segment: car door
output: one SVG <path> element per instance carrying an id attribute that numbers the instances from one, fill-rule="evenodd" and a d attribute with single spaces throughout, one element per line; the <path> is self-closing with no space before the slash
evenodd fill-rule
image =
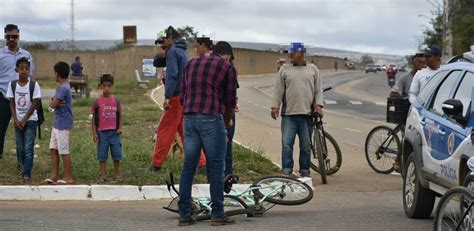
<path id="1" fill-rule="evenodd" d="M 432 157 L 437 160 L 443 160 L 449 157 L 447 141 L 450 133 L 452 132 L 450 128 L 452 124 L 446 117 L 441 106 L 444 101 L 451 98 L 457 85 L 459 76 L 461 72 L 460 70 L 456 70 L 449 73 L 447 77 L 443 80 L 435 92 L 428 105 L 427 111 L 425 115 L 425 124 L 423 130 L 425 134 L 426 140 L 431 156 Z"/>

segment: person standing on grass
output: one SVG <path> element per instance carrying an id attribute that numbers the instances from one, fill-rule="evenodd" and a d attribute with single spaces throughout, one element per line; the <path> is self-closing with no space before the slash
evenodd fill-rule
<path id="1" fill-rule="evenodd" d="M 70 132 L 73 127 L 72 98 L 70 85 L 68 81 L 69 71 L 70 73 L 69 65 L 65 62 L 61 62 L 54 64 L 55 78 L 58 85 L 54 96 L 49 103 L 50 107 L 54 109 L 54 122 L 51 134 L 50 144 L 51 156 L 51 163 L 52 165 L 50 177 L 44 180 L 42 184 L 73 184 L 74 182 L 72 175 L 72 162 L 70 154 L 70 147 L 69 142 L 70 136 Z M 59 155 L 62 156 L 64 168 L 64 175 L 63 179 L 59 180 L 59 175 L 58 171 L 59 165 Z"/>
<path id="2" fill-rule="evenodd" d="M 16 148 L 18 165 L 23 167 L 23 170 L 21 174 L 22 182 L 26 184 L 31 183 L 31 174 L 33 166 L 34 151 L 34 147 L 38 117 L 36 109 L 38 104 L 40 103 L 39 99 L 41 99 L 41 92 L 39 84 L 37 82 L 29 80 L 28 78 L 30 67 L 30 63 L 27 58 L 24 57 L 17 60 L 16 65 L 16 70 L 19 75 L 19 80 L 12 81 L 7 91 L 7 96 L 10 100 L 10 107 L 12 114 L 15 128 L 16 142 Z"/>
<path id="3" fill-rule="evenodd" d="M 114 175 L 112 183 L 116 183 L 120 178 L 120 162 L 122 158 L 122 146 L 120 137 L 122 130 L 123 120 L 121 114 L 121 105 L 119 100 L 116 96 L 112 95 L 113 77 L 109 74 L 103 74 L 100 78 L 100 83 L 99 85 L 103 92 L 101 96 L 97 99 L 95 101 L 92 107 L 93 119 L 92 127 L 93 135 L 93 140 L 97 145 L 97 158 L 99 162 L 100 172 L 100 177 L 98 183 L 101 184 L 107 183 L 106 163 L 108 155 L 109 146 L 114 167 Z"/>
<path id="4" fill-rule="evenodd" d="M 223 208 L 224 172 L 224 161 L 226 149 L 226 127 L 230 127 L 232 122 L 231 118 L 236 105 L 236 72 L 231 63 L 224 60 L 223 55 L 217 55 L 213 53 L 209 56 L 205 56 L 192 59 L 185 67 L 181 84 L 181 98 L 184 109 L 184 140 L 185 156 L 179 185 L 180 197 L 178 204 L 180 216 L 178 226 L 192 225 L 196 222 L 191 216 L 191 195 L 192 185 L 198 161 L 203 147 L 206 156 L 208 177 L 210 181 L 210 192 L 212 204 L 211 226 L 234 224 L 236 222 L 225 216 Z M 226 50 L 223 54 L 230 55 L 232 51 L 224 47 L 215 46 L 214 50 Z"/>
<path id="5" fill-rule="evenodd" d="M 164 42 L 164 46 L 171 46 L 166 53 L 166 75 L 164 84 L 165 92 L 165 100 L 163 106 L 164 110 L 157 129 L 157 136 L 154 148 L 152 163 L 149 169 L 150 171 L 155 172 L 160 171 L 163 164 L 169 152 L 177 131 L 178 132 L 183 142 L 183 107 L 180 102 L 180 88 L 183 70 L 188 61 L 187 51 L 186 53 L 187 46 L 185 41 L 173 27 L 169 26 L 165 31 L 166 35 Z M 205 166 L 205 163 L 200 164 Z"/>
<path id="6" fill-rule="evenodd" d="M 277 77 L 273 95 L 273 102 L 271 108 L 271 117 L 276 120 L 281 108 L 282 154 L 282 174 L 288 176 L 292 175 L 293 169 L 293 147 L 296 135 L 297 133 L 300 141 L 300 154 L 299 159 L 300 169 L 299 171 L 302 177 L 306 177 L 310 176 L 310 166 L 311 144 L 310 140 L 312 117 L 308 114 L 313 111 L 318 113 L 323 116 L 323 93 L 321 81 L 318 68 L 313 64 L 305 62 L 305 55 L 306 49 L 302 43 L 298 42 L 290 45 L 289 51 L 292 63 L 282 66 Z"/>
<path id="7" fill-rule="evenodd" d="M 227 132 L 227 142 L 225 160 L 225 165 L 224 176 L 233 174 L 233 152 L 232 154 L 233 138 L 235 133 L 236 119 L 235 113 L 239 111 L 238 104 L 238 98 L 236 94 L 236 105 L 234 110 L 232 114 L 232 125 L 226 128 Z M 233 52 L 232 47 L 228 42 L 224 41 L 219 41 L 216 45 L 217 49 L 214 49 L 214 54 L 219 56 L 236 68 L 233 64 L 233 60 L 235 59 Z M 237 78 L 235 78 L 235 88 L 240 88 L 238 83 Z"/>
<path id="8" fill-rule="evenodd" d="M 6 95 L 9 84 L 11 81 L 18 80 L 18 74 L 15 70 L 17 60 L 24 57 L 28 59 L 30 63 L 29 73 L 28 76 L 32 78 L 35 69 L 32 60 L 31 54 L 27 51 L 19 47 L 20 35 L 20 31 L 17 25 L 11 24 L 7 24 L 4 29 L 4 35 L 6 46 L 0 50 L 0 160 L 3 156 L 5 138 L 11 116 L 10 103 L 8 98 Z"/>

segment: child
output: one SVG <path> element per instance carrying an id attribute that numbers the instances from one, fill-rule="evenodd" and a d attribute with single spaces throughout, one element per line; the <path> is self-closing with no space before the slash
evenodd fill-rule
<path id="1" fill-rule="evenodd" d="M 30 61 L 24 57 L 17 60 L 16 65 L 16 71 L 19 76 L 19 80 L 15 80 L 10 83 L 7 92 L 7 96 L 10 100 L 10 108 L 14 122 L 16 138 L 16 149 L 18 166 L 23 166 L 23 170 L 21 174 L 22 182 L 26 184 L 31 183 L 31 173 L 33 165 L 34 151 L 34 146 L 38 117 L 36 109 L 40 98 L 41 100 L 41 92 L 39 84 L 37 82 L 28 80 L 30 65 Z"/>
<path id="2" fill-rule="evenodd" d="M 50 100 L 50 107 L 54 109 L 54 122 L 51 134 L 50 146 L 51 154 L 51 160 L 52 166 L 50 178 L 44 180 L 43 184 L 73 184 L 74 182 L 72 175 L 72 162 L 69 147 L 69 140 L 70 132 L 73 127 L 72 100 L 71 90 L 68 78 L 70 70 L 68 64 L 64 62 L 59 62 L 54 65 L 55 77 L 58 84 L 54 97 Z M 59 155 L 62 156 L 64 167 L 64 178 L 59 181 L 58 167 L 59 169 Z"/>
<path id="3" fill-rule="evenodd" d="M 122 158 L 122 152 L 120 136 L 122 129 L 122 125 L 121 106 L 119 101 L 116 97 L 112 95 L 111 89 L 113 85 L 113 77 L 109 74 L 103 74 L 100 79 L 99 87 L 102 89 L 103 93 L 94 103 L 91 110 L 93 114 L 93 121 L 92 125 L 93 135 L 93 139 L 97 146 L 97 158 L 99 162 L 100 172 L 100 177 L 98 183 L 101 184 L 107 183 L 106 164 L 109 147 L 111 151 L 111 155 L 114 165 L 114 173 L 113 182 L 117 182 L 120 177 L 120 172 L 119 165 Z"/>

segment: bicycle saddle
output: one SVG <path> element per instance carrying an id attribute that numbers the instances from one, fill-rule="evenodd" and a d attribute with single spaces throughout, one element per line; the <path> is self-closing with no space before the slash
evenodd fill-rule
<path id="1" fill-rule="evenodd" d="M 224 191 L 225 193 L 229 193 L 231 191 L 232 187 L 232 185 L 238 183 L 239 177 L 236 175 L 228 174 L 224 179 Z"/>

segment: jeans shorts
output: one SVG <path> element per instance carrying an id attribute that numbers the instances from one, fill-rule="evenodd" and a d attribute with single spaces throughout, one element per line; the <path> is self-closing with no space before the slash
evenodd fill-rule
<path id="1" fill-rule="evenodd" d="M 106 161 L 108 157 L 108 152 L 110 146 L 110 148 L 112 160 L 121 160 L 122 158 L 122 146 L 120 136 L 116 131 L 117 130 L 107 130 L 103 131 L 99 131 L 98 133 L 97 158 L 99 161 Z"/>

